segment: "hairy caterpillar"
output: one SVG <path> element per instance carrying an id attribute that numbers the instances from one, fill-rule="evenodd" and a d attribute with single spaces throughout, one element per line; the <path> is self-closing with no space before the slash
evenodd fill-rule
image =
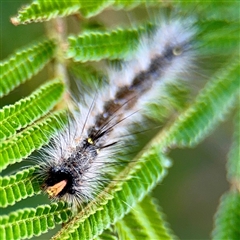
<path id="1" fill-rule="evenodd" d="M 120 71 L 109 70 L 109 77 L 110 81 L 109 86 L 97 93 L 94 101 L 92 96 L 86 99 L 87 107 L 78 103 L 77 110 L 71 112 L 67 125 L 58 135 L 54 137 L 52 146 L 46 149 L 44 154 L 46 161 L 41 164 L 39 174 L 43 182 L 42 187 L 47 194 L 54 200 L 62 199 L 76 206 L 80 205 L 93 199 L 100 189 L 106 182 L 110 181 L 114 171 L 108 166 L 111 161 L 111 157 L 116 151 L 120 151 L 122 142 L 119 140 L 129 125 L 135 121 L 139 121 L 141 114 L 140 110 L 144 104 L 154 97 L 156 91 L 163 81 L 172 79 L 187 71 L 191 65 L 193 53 L 192 41 L 195 31 L 191 21 L 172 20 L 172 21 L 161 23 L 152 36 L 143 36 L 136 55 L 133 59 L 129 60 L 126 66 Z"/>

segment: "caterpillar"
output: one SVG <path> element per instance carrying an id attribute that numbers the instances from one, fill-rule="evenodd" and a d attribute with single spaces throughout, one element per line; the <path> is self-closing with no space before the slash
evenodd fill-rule
<path id="1" fill-rule="evenodd" d="M 160 23 L 151 36 L 147 35 L 143 36 L 135 55 L 128 61 L 120 71 L 109 69 L 108 73 L 109 77 L 109 84 L 104 89 L 97 92 L 95 96 L 89 96 L 85 98 L 86 106 L 77 102 L 77 109 L 72 111 L 69 116 L 67 125 L 53 138 L 52 145 L 46 148 L 42 154 L 46 160 L 40 165 L 39 176 L 42 180 L 42 188 L 52 200 L 64 200 L 74 206 L 78 206 L 93 199 L 106 182 L 111 181 L 111 177 L 114 173 L 111 160 L 112 156 L 121 150 L 121 146 L 124 145 L 124 140 L 119 141 L 133 122 L 140 122 L 141 116 L 141 110 L 146 103 L 152 100 L 163 82 L 171 80 L 188 71 L 193 61 L 194 52 L 193 47 L 193 40 L 195 33 L 192 21 L 177 19 Z"/>

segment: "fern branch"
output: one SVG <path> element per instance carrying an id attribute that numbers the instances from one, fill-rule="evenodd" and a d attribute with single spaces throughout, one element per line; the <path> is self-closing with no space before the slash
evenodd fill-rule
<path id="1" fill-rule="evenodd" d="M 226 2 L 222 1 L 223 2 L 213 0 L 209 0 L 203 3 L 201 0 L 190 0 L 186 1 L 178 0 L 174 0 L 171 4 L 187 13 L 193 12 L 200 17 L 198 18 L 210 21 L 214 20 L 215 21 L 222 20 L 227 22 L 231 21 L 235 21 L 240 18 L 239 17 L 239 12 L 238 10 L 240 6 L 240 2 L 238 0 L 234 0 L 226 4 Z"/>
<path id="2" fill-rule="evenodd" d="M 195 145 L 205 138 L 224 117 L 232 108 L 231 108 L 234 102 L 239 91 L 239 80 L 237 72 L 239 71 L 239 61 L 237 60 L 226 69 L 224 71 L 225 74 L 220 73 L 216 78 L 209 82 L 196 99 L 194 104 L 182 114 L 180 115 L 178 119 L 169 130 L 165 132 L 167 134 L 162 134 L 162 144 L 170 145 L 185 146 L 190 146 L 190 147 Z"/>
<path id="3" fill-rule="evenodd" d="M 0 207 L 6 207 L 10 205 L 14 205 L 17 202 L 28 197 L 35 195 L 40 193 L 40 188 L 38 182 L 33 179 L 33 175 L 36 169 L 36 167 L 32 167 L 18 172 L 15 175 L 0 177 Z"/>
<path id="4" fill-rule="evenodd" d="M 104 232 L 93 240 L 119 240 L 119 239 L 112 227 L 106 230 L 104 230 Z"/>
<path id="5" fill-rule="evenodd" d="M 236 115 L 234 121 L 235 119 L 235 125 L 234 132 L 233 141 L 231 149 L 229 153 L 227 167 L 227 174 L 229 182 L 232 184 L 232 188 L 234 189 L 236 188 L 240 193 L 240 115 L 239 100 L 240 94 L 237 99 L 238 101 L 238 106 Z"/>
<path id="6" fill-rule="evenodd" d="M 235 55 L 238 57 L 238 52 L 235 50 L 240 48 L 240 37 L 239 32 L 240 30 L 239 21 L 226 21 L 222 19 L 218 20 L 206 20 L 206 19 L 201 21 L 198 25 L 201 30 L 199 36 L 198 35 L 199 41 L 199 48 L 202 50 L 197 54 L 200 56 L 211 56 L 212 54 L 217 55 L 221 52 L 224 56 Z"/>
<path id="7" fill-rule="evenodd" d="M 162 218 L 163 214 L 159 210 L 156 205 L 148 195 L 143 201 L 139 203 L 121 220 L 116 223 L 115 226 L 120 237 L 120 239 L 129 239 L 133 240 L 144 239 L 173 239 L 173 236 L 171 236 L 171 232 Z"/>
<path id="8" fill-rule="evenodd" d="M 22 99 L 13 105 L 5 106 L 0 112 L 0 140 L 4 140 L 9 137 L 13 136 L 16 132 L 16 131 L 29 125 L 52 109 L 54 105 L 58 102 L 63 92 L 64 88 L 63 83 L 58 80 L 54 80 L 49 82 L 33 93 L 29 97 Z"/>
<path id="9" fill-rule="evenodd" d="M 147 193 L 166 175 L 166 167 L 169 166 L 169 160 L 164 155 L 160 154 L 158 144 L 154 143 L 146 154 L 144 154 L 139 160 L 129 164 L 130 165 L 115 178 L 122 181 L 114 181 L 101 193 L 95 198 L 94 202 L 89 203 L 71 222 L 65 225 L 62 229 L 53 239 L 71 239 L 75 238 L 80 239 L 92 239 L 102 233 L 102 231 L 122 218 L 124 214 L 128 213 L 137 202 L 142 200 Z"/>
<path id="10" fill-rule="evenodd" d="M 212 234 L 212 238 L 215 240 L 224 239 L 239 239 L 240 235 L 240 230 L 239 225 L 240 227 L 240 195 L 239 191 L 231 191 L 222 196 L 218 210 L 215 217 L 215 226 Z"/>
<path id="11" fill-rule="evenodd" d="M 147 6 L 154 5 L 152 6 L 162 4 L 157 0 L 128 0 L 129 1 L 123 0 L 115 0 L 113 6 L 114 9 L 123 9 L 127 10 L 132 9 L 142 4 L 142 5 Z"/>
<path id="12" fill-rule="evenodd" d="M 29 47 L 17 52 L 12 56 L 4 61 L 0 63 L 0 97 L 8 93 L 15 88 L 30 78 L 41 70 L 48 62 L 52 58 L 54 54 L 55 46 L 54 42 L 50 40 L 46 40 L 37 44 L 34 44 Z"/>
<path id="13" fill-rule="evenodd" d="M 70 69 L 69 69 L 74 76 L 78 79 L 81 79 L 81 82 L 90 87 L 93 85 L 95 86 L 95 84 L 100 86 L 107 82 L 107 76 L 105 75 L 101 72 L 96 70 L 96 69 L 89 65 L 80 63 L 74 63 L 70 65 Z"/>
<path id="14" fill-rule="evenodd" d="M 140 36 L 148 31 L 150 31 L 153 26 L 149 24 L 145 26 L 141 26 L 137 28 L 125 29 L 118 29 L 113 31 L 103 32 L 89 32 L 82 34 L 77 37 L 72 36 L 68 38 L 69 46 L 67 53 L 67 58 L 73 58 L 74 61 L 79 61 L 83 62 L 90 61 L 98 61 L 105 58 L 110 59 L 121 59 L 126 58 L 129 54 L 134 52 L 137 48 Z"/>
<path id="15" fill-rule="evenodd" d="M 213 239 L 239 239 L 240 235 L 240 186 L 240 156 L 239 133 L 239 129 L 240 115 L 238 111 L 235 120 L 235 128 L 233 142 L 228 158 L 227 170 L 228 172 L 228 179 L 232 185 L 231 190 L 223 195 L 220 201 L 220 204 L 214 219 L 215 224 L 212 234 Z"/>
<path id="16" fill-rule="evenodd" d="M 65 17 L 80 12 L 82 16 L 88 18 L 94 16 L 98 14 L 108 7 L 111 7 L 115 9 L 123 9 L 128 10 L 136 7 L 140 5 L 153 5 L 153 6 L 161 4 L 158 0 L 127 0 L 129 1 L 123 0 L 91 0 L 87 1 L 81 0 L 76 1 L 72 0 L 37 0 L 32 3 L 21 9 L 16 17 L 12 17 L 11 20 L 14 25 L 25 24 L 33 22 L 38 22 L 47 21 L 54 18 L 59 17 Z M 229 19 L 235 19 L 239 17 L 236 5 L 239 2 L 235 1 L 231 1 L 228 5 L 228 11 L 226 11 L 226 4 L 217 3 L 213 0 L 209 0 L 207 7 L 208 10 L 206 12 L 206 5 L 198 5 L 198 11 L 202 14 L 202 18 L 215 19 L 224 19 L 229 21 Z M 174 3 L 169 2 L 169 6 L 174 5 L 175 7 L 179 7 L 188 11 L 193 10 L 196 5 L 196 1 L 188 1 L 188 5 L 183 1 L 174 1 Z"/>
<path id="17" fill-rule="evenodd" d="M 12 17 L 11 21 L 14 25 L 25 24 L 33 22 L 40 22 L 47 21 L 54 18 L 59 17 L 65 17 L 70 15 L 79 13 L 80 12 L 82 16 L 88 18 L 96 15 L 108 7 L 111 6 L 116 9 L 128 9 L 133 8 L 141 4 L 150 5 L 148 4 L 155 5 L 160 3 L 156 0 L 137 0 L 139 1 L 133 0 L 128 1 L 124 0 L 87 0 L 89 1 L 81 0 L 76 1 L 72 0 L 37 0 L 32 3 L 21 9 L 16 17 Z"/>
<path id="18" fill-rule="evenodd" d="M 144 113 L 147 117 L 155 120 L 159 125 L 163 125 L 163 121 L 165 120 L 169 121 L 169 120 L 173 114 L 177 115 L 178 111 L 180 113 L 184 111 L 189 105 L 190 94 L 190 90 L 188 86 L 183 82 L 179 81 L 179 82 L 172 81 L 174 82 L 169 82 L 162 86 L 162 94 L 160 94 L 159 98 L 154 99 L 154 102 L 148 103 L 144 112 Z"/>
<path id="19" fill-rule="evenodd" d="M 68 221 L 71 216 L 71 210 L 67 207 L 67 203 L 59 202 L 58 203 L 54 203 L 50 205 L 43 205 L 36 208 L 28 208 L 21 210 L 16 211 L 6 216 L 0 216 L 0 239 L 4 240 L 15 239 L 23 239 L 30 238 L 34 236 L 38 236 L 55 227 L 55 224 L 60 224 Z"/>
<path id="20" fill-rule="evenodd" d="M 33 22 L 38 22 L 47 21 L 54 18 L 59 17 L 67 16 L 78 12 L 81 5 L 80 6 L 80 1 L 76 1 L 72 0 L 60 1 L 49 0 L 45 1 L 38 0 L 31 3 L 31 4 L 24 7 L 19 11 L 17 16 L 11 18 L 11 21 L 14 25 L 25 24 Z"/>
<path id="21" fill-rule="evenodd" d="M 19 162 L 24 158 L 28 157 L 33 151 L 38 149 L 45 144 L 48 143 L 53 134 L 60 128 L 59 122 L 62 122 L 65 116 L 65 114 L 61 111 L 54 114 L 42 120 L 20 132 L 15 135 L 4 142 L 0 144 L 0 170 L 4 169 L 10 164 L 14 163 Z"/>

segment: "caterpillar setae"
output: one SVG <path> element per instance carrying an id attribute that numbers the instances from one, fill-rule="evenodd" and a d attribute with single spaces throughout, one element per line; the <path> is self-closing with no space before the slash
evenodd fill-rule
<path id="1" fill-rule="evenodd" d="M 109 69 L 109 85 L 102 90 L 98 91 L 95 96 L 86 97 L 87 106 L 77 103 L 77 110 L 73 110 L 69 116 L 68 123 L 57 136 L 54 137 L 52 145 L 45 149 L 44 155 L 45 161 L 40 165 L 39 175 L 42 180 L 42 188 L 52 200 L 63 200 L 68 202 L 74 206 L 78 206 L 92 200 L 102 186 L 107 182 L 111 180 L 111 176 L 114 172 L 111 165 L 115 165 L 111 161 L 112 156 L 121 150 L 121 146 L 124 145 L 124 141 L 120 140 L 127 130 L 130 124 L 141 120 L 141 110 L 145 103 L 153 99 L 156 93 L 164 81 L 168 81 L 188 71 L 192 63 L 194 54 L 193 43 L 193 39 L 195 32 L 192 21 L 178 19 L 161 22 L 152 35 L 143 36 L 135 55 L 124 66 L 120 71 Z"/>

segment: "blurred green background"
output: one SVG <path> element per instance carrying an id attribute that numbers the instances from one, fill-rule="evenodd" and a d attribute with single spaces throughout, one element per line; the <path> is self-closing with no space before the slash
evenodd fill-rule
<path id="1" fill-rule="evenodd" d="M 175 150 L 171 151 L 170 157 L 173 161 L 173 165 L 170 169 L 168 176 L 157 187 L 152 194 L 158 198 L 163 211 L 166 215 L 167 219 L 176 235 L 181 239 L 210 239 L 210 233 L 213 227 L 213 217 L 219 202 L 219 198 L 229 187 L 226 178 L 226 172 L 225 167 L 227 156 L 231 142 L 231 136 L 233 131 L 231 120 L 222 124 L 215 130 L 213 134 L 209 137 L 195 149 Z M 17 49 L 29 44 L 34 40 L 41 38 L 44 34 L 44 24 L 40 23 L 34 24 L 15 26 L 10 23 L 10 17 L 17 14 L 17 10 L 24 4 L 30 1 L 7 1 L 1 0 L 0 4 L 1 10 L 1 35 L 0 40 L 1 48 L 1 61 L 7 57 Z M 31 92 L 46 79 L 47 75 L 42 71 L 30 81 L 14 90 L 10 95 L 2 99 L 0 105 L 10 104 L 27 95 Z M 38 204 L 50 201 L 44 196 L 37 196 L 20 202 L 6 211 L 12 211 L 17 208 L 24 207 L 36 206 L 36 200 Z M 7 171 L 14 171 L 13 169 L 27 163 L 25 162 L 17 165 Z M 48 239 L 49 235 L 43 235 L 37 239 Z"/>

